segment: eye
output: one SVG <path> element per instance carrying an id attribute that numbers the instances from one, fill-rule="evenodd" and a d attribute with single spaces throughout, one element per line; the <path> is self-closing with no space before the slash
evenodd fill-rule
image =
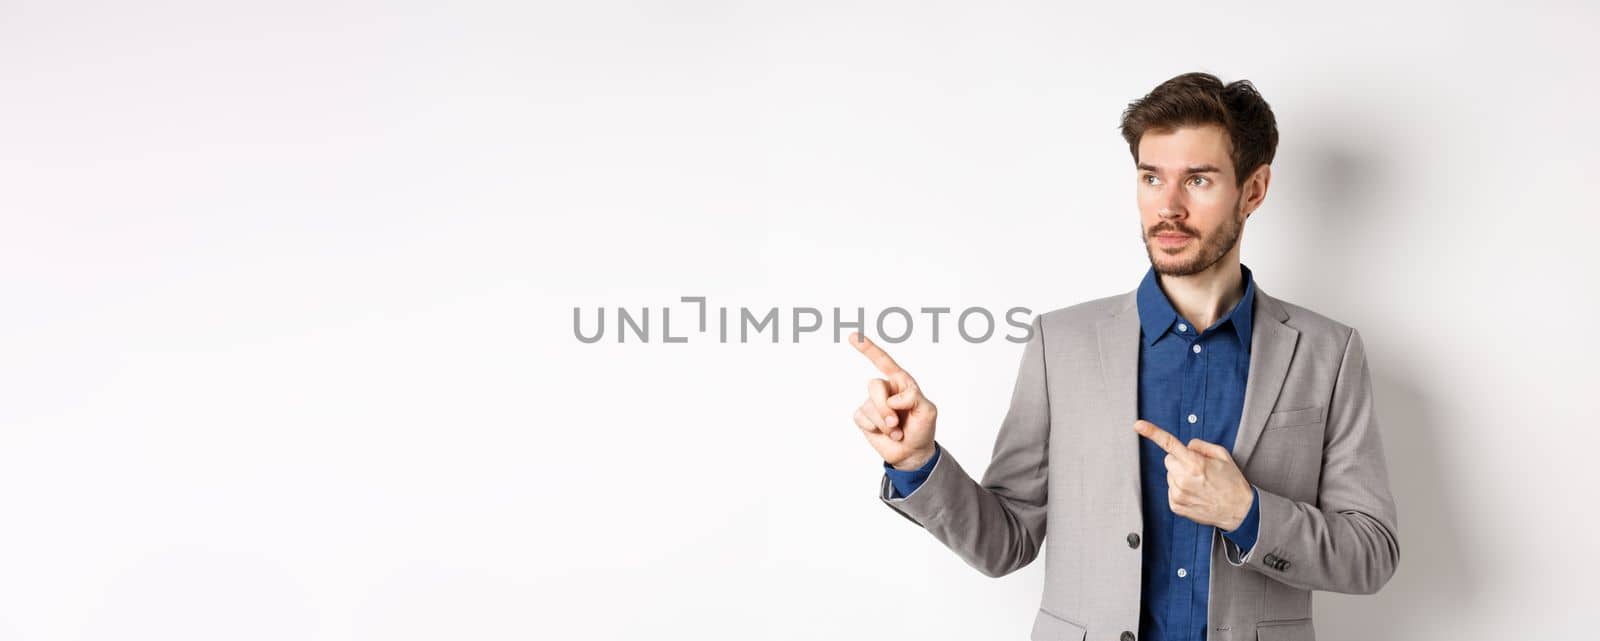
<path id="1" fill-rule="evenodd" d="M 1209 184 L 1209 179 L 1203 176 L 1194 176 L 1191 180 L 1198 181 L 1206 181 L 1206 184 Z M 1196 186 L 1200 186 L 1197 182 Z"/>
<path id="2" fill-rule="evenodd" d="M 1142 182 L 1146 184 L 1153 184 L 1152 180 L 1156 178 L 1153 174 L 1144 174 L 1141 178 Z"/>

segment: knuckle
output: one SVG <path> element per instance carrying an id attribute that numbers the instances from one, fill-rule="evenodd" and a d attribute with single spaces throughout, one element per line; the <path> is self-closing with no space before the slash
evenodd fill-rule
<path id="1" fill-rule="evenodd" d="M 877 414 L 877 410 L 868 404 L 857 410 L 857 414 L 865 421 L 875 427 L 881 427 L 881 419 L 876 419 L 872 418 Z"/>

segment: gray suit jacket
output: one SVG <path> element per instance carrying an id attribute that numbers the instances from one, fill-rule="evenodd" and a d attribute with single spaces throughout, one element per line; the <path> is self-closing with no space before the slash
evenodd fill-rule
<path id="1" fill-rule="evenodd" d="M 1143 525 L 1136 421 L 1139 326 L 1134 291 L 1044 313 L 1034 319 L 1011 400 L 981 484 L 973 479 L 946 446 L 926 481 L 908 497 L 894 498 L 887 474 L 881 478 L 879 499 L 937 538 L 973 568 L 999 578 L 1027 565 L 1043 550 L 1047 553 L 1044 592 L 1031 632 L 1032 641 L 1127 641 L 1137 635 L 1140 618 Z M 1257 281 L 1250 363 L 1243 411 L 1232 456 L 1260 495 L 1259 539 L 1247 556 L 1213 527 L 1207 639 L 1211 641 L 1313 640 L 1311 589 L 1366 594 L 1377 592 L 1395 572 L 1399 558 L 1396 508 L 1390 492 L 1362 339 L 1353 328 L 1266 294 Z"/>

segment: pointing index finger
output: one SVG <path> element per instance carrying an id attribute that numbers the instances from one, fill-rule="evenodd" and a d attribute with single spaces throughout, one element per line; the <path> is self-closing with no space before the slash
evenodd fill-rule
<path id="1" fill-rule="evenodd" d="M 1140 419 L 1135 422 L 1134 427 L 1139 434 L 1151 440 L 1168 453 L 1187 462 L 1195 462 L 1198 453 L 1192 451 L 1184 445 L 1185 444 L 1168 432 L 1148 421 Z"/>
<path id="2" fill-rule="evenodd" d="M 883 350 L 869 339 L 859 332 L 852 332 L 849 341 L 855 348 L 869 359 L 881 372 L 887 376 L 903 373 L 903 369 Z"/>

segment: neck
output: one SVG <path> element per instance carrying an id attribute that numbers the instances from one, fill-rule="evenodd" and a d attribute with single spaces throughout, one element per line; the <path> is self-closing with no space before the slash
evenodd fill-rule
<path id="1" fill-rule="evenodd" d="M 1199 331 L 1208 329 L 1241 300 L 1244 294 L 1243 280 L 1237 248 L 1206 270 L 1189 276 L 1171 276 L 1158 274 L 1158 281 L 1163 291 L 1178 313 Z"/>

